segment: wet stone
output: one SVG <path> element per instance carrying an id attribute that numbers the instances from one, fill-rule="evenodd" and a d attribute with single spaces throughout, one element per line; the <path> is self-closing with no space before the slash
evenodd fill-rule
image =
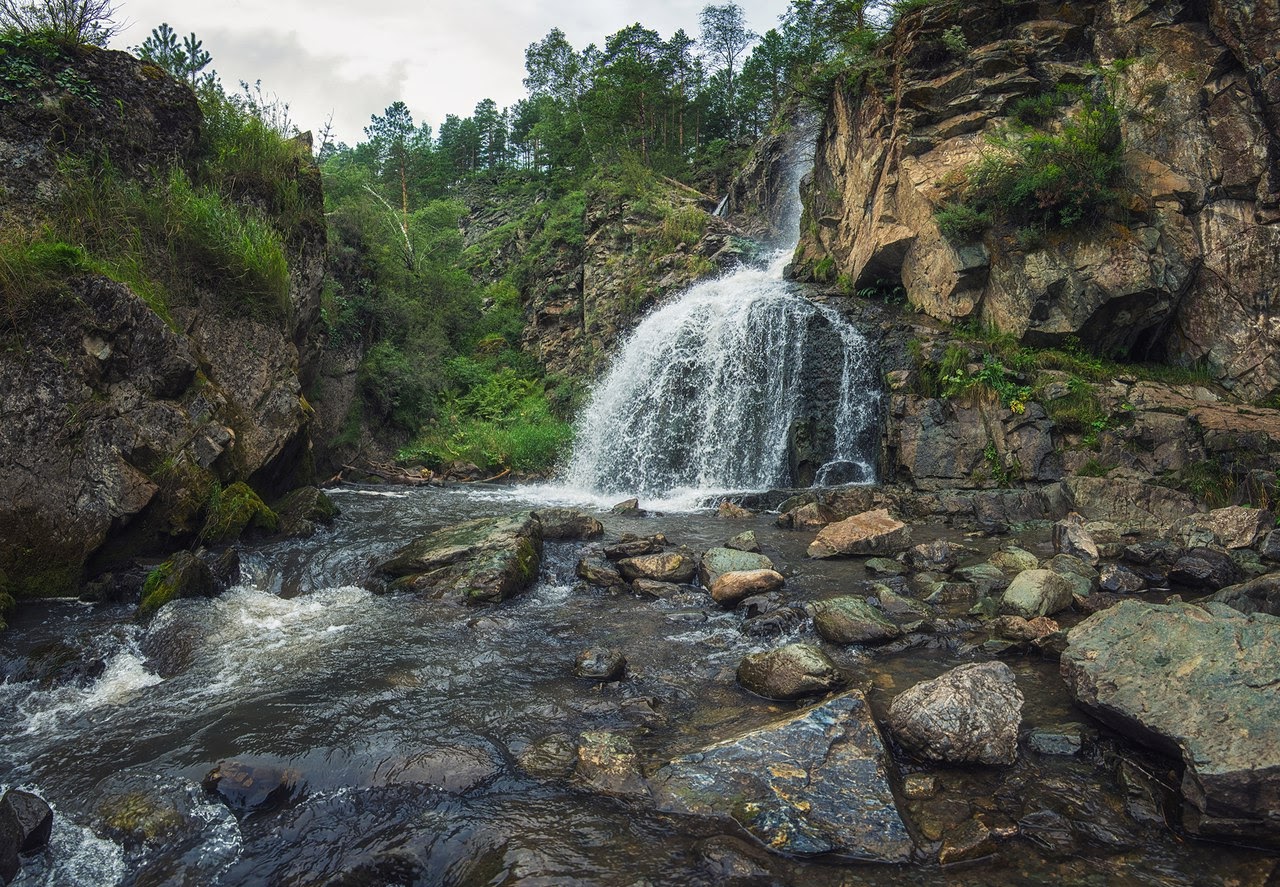
<path id="1" fill-rule="evenodd" d="M 1193 589 L 1215 591 L 1240 582 L 1243 578 L 1243 573 L 1240 568 L 1230 556 L 1223 552 L 1206 548 L 1196 548 L 1188 551 L 1176 561 L 1169 573 L 1169 581 Z"/>
<path id="2" fill-rule="evenodd" d="M 632 584 L 632 588 L 635 592 L 649 597 L 666 599 L 682 593 L 690 586 L 647 579 L 636 579 Z"/>
<path id="3" fill-rule="evenodd" d="M 736 535 L 731 539 L 726 542 L 724 547 L 729 549 L 751 553 L 760 553 L 761 550 L 754 531 L 749 530 Z"/>
<path id="4" fill-rule="evenodd" d="M 49 805 L 35 794 L 15 789 L 9 789 L 0 800 L 0 878 L 6 883 L 15 877 L 20 864 L 19 855 L 39 850 L 48 845 L 52 835 L 53 813 Z"/>
<path id="5" fill-rule="evenodd" d="M 920 683 L 896 696 L 889 709 L 889 727 L 905 747 L 926 759 L 949 763 L 1012 764 L 1016 759 L 1023 698 L 1011 669 L 1001 661 L 958 666 L 933 680 Z"/>
<path id="6" fill-rule="evenodd" d="M 875 575 L 896 576 L 904 575 L 909 571 L 905 565 L 896 560 L 882 557 L 868 558 L 864 565 L 869 574 Z"/>
<path id="7" fill-rule="evenodd" d="M 880 556 L 891 555 L 906 548 L 910 544 L 911 532 L 907 525 L 894 517 L 884 508 L 858 514 L 839 522 L 825 526 L 809 546 L 807 552 L 810 558 L 823 558 L 857 556 Z"/>
<path id="8" fill-rule="evenodd" d="M 842 677 L 834 663 L 822 650 L 810 644 L 796 643 L 773 650 L 749 655 L 742 660 L 737 671 L 738 682 L 747 690 L 765 698 L 781 700 L 792 700 L 830 691 L 842 683 Z"/>
<path id="9" fill-rule="evenodd" d="M 852 691 L 762 728 L 708 746 L 670 762 L 650 779 L 658 809 L 679 814 L 732 818 L 770 849 L 783 854 L 802 856 L 825 854 L 864 861 L 906 862 L 915 848 L 898 812 L 888 781 L 888 760 L 881 738 L 861 692 Z"/>
<path id="10" fill-rule="evenodd" d="M 857 596 L 843 596 L 815 602 L 810 605 L 815 628 L 821 637 L 834 643 L 845 644 L 874 644 L 887 642 L 901 635 L 901 628 L 865 599 Z"/>
<path id="11" fill-rule="evenodd" d="M 915 545 L 905 553 L 906 563 L 914 570 L 933 570 L 943 572 L 949 572 L 958 566 L 960 559 L 969 552 L 962 546 L 941 539 Z"/>
<path id="12" fill-rule="evenodd" d="M 784 577 L 773 569 L 760 569 L 758 570 L 734 571 L 720 574 L 711 584 L 709 591 L 713 599 L 722 606 L 732 607 L 751 595 L 766 594 L 780 589 L 785 583 Z"/>
<path id="13" fill-rule="evenodd" d="M 952 573 L 956 579 L 972 584 L 977 590 L 980 595 L 988 595 L 994 592 L 1001 592 L 1008 586 L 1010 579 L 1004 571 L 994 564 L 986 563 L 956 568 Z"/>
<path id="14" fill-rule="evenodd" d="M 1039 559 L 1032 553 L 1015 545 L 993 553 L 988 559 L 988 563 L 1006 573 L 1016 574 L 1039 567 Z"/>
<path id="15" fill-rule="evenodd" d="M 1027 738 L 1027 745 L 1031 750 L 1044 755 L 1071 756 L 1080 754 L 1086 741 L 1095 737 L 1097 732 L 1078 722 L 1041 727 L 1032 730 Z"/>
<path id="16" fill-rule="evenodd" d="M 996 849 L 996 841 L 990 829 L 976 818 L 967 821 L 956 828 L 947 832 L 943 837 L 938 861 L 942 866 L 979 859 L 992 855 Z"/>
<path id="17" fill-rule="evenodd" d="M 1054 620 L 1043 616 L 1028 620 L 1018 616 L 1002 616 L 996 621 L 995 631 L 1001 637 L 1020 642 L 1025 642 L 1037 640 L 1060 630 L 1059 624 Z"/>
<path id="18" fill-rule="evenodd" d="M 738 504 L 727 500 L 722 500 L 717 510 L 718 518 L 736 520 L 748 519 L 754 516 L 752 512 Z"/>
<path id="19" fill-rule="evenodd" d="M 1092 566 L 1097 566 L 1099 559 L 1099 550 L 1098 545 L 1091 533 L 1086 529 L 1084 519 L 1078 514 L 1073 512 L 1053 526 L 1052 539 L 1055 552 L 1072 555 Z"/>
<path id="20" fill-rule="evenodd" d="M 778 608 L 748 619 L 743 624 L 742 631 L 749 636 L 764 637 L 780 635 L 794 630 L 808 621 L 808 614 L 803 608 L 792 606 Z"/>
<path id="21" fill-rule="evenodd" d="M 602 535 L 604 531 L 603 525 L 594 517 L 578 510 L 565 508 L 546 508 L 538 510 L 535 514 L 542 526 L 544 540 L 551 541 L 578 540 L 593 539 Z"/>
<path id="22" fill-rule="evenodd" d="M 587 649 L 578 654 L 575 662 L 574 673 L 577 677 L 598 681 L 608 682 L 621 680 L 625 674 L 628 662 L 620 650 L 609 648 L 597 647 Z"/>
<path id="23" fill-rule="evenodd" d="M 664 534 L 657 534 L 646 537 L 642 537 L 631 534 L 624 534 L 618 541 L 605 547 L 602 552 L 607 559 L 615 561 L 662 551 L 667 546 L 667 540 Z"/>
<path id="24" fill-rule="evenodd" d="M 682 583 L 692 581 L 697 571 L 696 562 L 692 556 L 686 552 L 675 551 L 656 553 L 626 558 L 618 561 L 618 567 L 623 577 L 629 580 L 646 579 L 663 582 Z"/>
<path id="25" fill-rule="evenodd" d="M 648 791 L 639 771 L 638 756 L 629 739 L 622 735 L 604 731 L 585 732 L 579 737 L 575 780 L 600 793 L 620 797 L 640 797 L 648 795 Z"/>
<path id="26" fill-rule="evenodd" d="M 937 780 L 934 775 L 923 773 L 913 773 L 905 776 L 903 780 L 903 793 L 908 799 L 917 800 L 932 798 L 937 792 Z"/>
<path id="27" fill-rule="evenodd" d="M 1070 606 L 1073 601 L 1072 584 L 1063 576 L 1050 570 L 1034 569 L 1017 574 L 1001 598 L 1001 612 L 1029 619 L 1039 616 L 1050 616 Z"/>
<path id="28" fill-rule="evenodd" d="M 572 738 L 566 734 L 554 734 L 542 738 L 532 743 L 519 755 L 518 762 L 521 768 L 530 775 L 539 778 L 563 778 L 568 776 L 573 770 L 577 760 L 577 747 Z"/>
<path id="29" fill-rule="evenodd" d="M 1107 564 L 1102 566 L 1099 572 L 1099 586 L 1102 591 L 1120 594 L 1131 594 L 1145 590 L 1147 586 L 1146 580 L 1134 570 L 1118 564 Z"/>
<path id="30" fill-rule="evenodd" d="M 1155 564 L 1171 565 L 1177 558 L 1179 551 L 1179 547 L 1170 542 L 1162 540 L 1154 540 L 1129 544 L 1123 549 L 1122 557 L 1125 562 L 1140 566 L 1149 566 Z"/>
<path id="31" fill-rule="evenodd" d="M 594 587 L 608 588 L 622 586 L 626 584 L 620 572 L 608 561 L 598 557 L 586 556 L 579 560 L 575 570 L 576 575 Z"/>
<path id="32" fill-rule="evenodd" d="M 726 548 L 711 548 L 704 554 L 698 567 L 698 578 L 705 587 L 711 588 L 721 574 L 733 572 L 759 570 L 774 570 L 775 566 L 771 560 L 763 555 Z"/>
<path id="33" fill-rule="evenodd" d="M 611 509 L 611 513 L 620 516 L 628 516 L 637 517 L 644 516 L 648 513 L 639 507 L 638 499 L 634 498 L 629 498 L 614 505 Z"/>
<path id="34" fill-rule="evenodd" d="M 269 765 L 258 765 L 237 761 L 222 761 L 202 779 L 202 786 L 208 793 L 218 795 L 234 812 L 243 813 L 273 811 L 287 806 L 299 799 L 305 791 L 305 782 L 300 772 L 291 768 L 279 768 Z"/>

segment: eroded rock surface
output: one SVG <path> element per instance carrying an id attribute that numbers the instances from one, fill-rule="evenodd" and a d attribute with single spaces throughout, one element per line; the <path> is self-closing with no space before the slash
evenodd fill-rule
<path id="1" fill-rule="evenodd" d="M 379 565 L 380 573 L 395 578 L 392 589 L 423 592 L 435 597 L 445 596 L 470 604 L 492 603 L 506 599 L 526 589 L 536 580 L 542 557 L 541 524 L 530 512 L 503 518 L 481 518 L 448 527 L 422 537 Z"/>

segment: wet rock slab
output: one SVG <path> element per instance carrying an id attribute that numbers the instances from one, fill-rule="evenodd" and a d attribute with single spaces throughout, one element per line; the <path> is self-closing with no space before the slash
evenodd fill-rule
<path id="1" fill-rule="evenodd" d="M 891 516 L 887 510 L 880 509 L 862 513 L 823 528 L 808 549 L 808 555 L 813 558 L 825 558 L 843 556 L 882 556 L 894 554 L 909 546 L 911 538 L 910 529 L 902 522 Z"/>
<path id="2" fill-rule="evenodd" d="M 416 540 L 378 567 L 380 573 L 397 578 L 391 589 L 424 592 L 436 597 L 449 597 L 473 604 L 501 601 L 525 590 L 537 577 L 542 555 L 541 523 L 529 512 L 509 517 L 476 519 L 442 529 Z"/>
<path id="3" fill-rule="evenodd" d="M 1166 752 L 1180 755 L 1185 765 L 1181 791 L 1207 830 L 1222 837 L 1280 838 L 1280 680 L 1280 620 L 1263 614 L 1244 616 L 1220 604 L 1208 604 L 1211 611 L 1187 604 L 1156 605 L 1135 601 L 1125 601 L 1092 616 L 1071 630 L 1060 670 L 1077 702 L 1117 729 Z"/>
<path id="4" fill-rule="evenodd" d="M 860 691 L 851 691 L 768 726 L 709 746 L 669 762 L 649 782 L 658 809 L 675 813 L 732 818 L 777 853 L 805 856 L 830 854 L 855 860 L 898 863 L 908 861 L 915 847 L 899 814 L 888 782 L 887 759 L 881 737 Z"/>

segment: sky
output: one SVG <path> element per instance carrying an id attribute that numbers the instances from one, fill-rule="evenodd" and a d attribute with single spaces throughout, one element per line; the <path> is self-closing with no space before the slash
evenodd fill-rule
<path id="1" fill-rule="evenodd" d="M 318 133 L 331 112 L 337 139 L 352 145 L 361 140 L 369 118 L 399 99 L 407 104 L 416 120 L 437 127 L 447 113 L 469 117 L 480 99 L 493 98 L 501 108 L 524 97 L 524 49 L 557 26 L 577 49 L 603 42 L 608 35 L 638 21 L 667 38 L 678 28 L 697 38 L 699 12 L 708 0 L 653 0 L 643 3 L 595 0 L 259 0 L 118 0 L 118 18 L 128 26 L 111 42 L 114 48 L 129 49 L 142 43 L 154 27 L 165 21 L 182 37 L 193 31 L 213 57 L 213 64 L 228 91 L 238 91 L 238 81 L 261 81 L 263 91 L 289 103 L 291 119 L 299 129 Z M 750 28 L 760 34 L 775 26 L 788 0 L 739 0 Z"/>

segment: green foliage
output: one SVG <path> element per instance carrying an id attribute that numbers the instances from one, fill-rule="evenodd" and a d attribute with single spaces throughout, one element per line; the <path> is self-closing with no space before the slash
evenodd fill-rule
<path id="1" fill-rule="evenodd" d="M 952 345 L 944 358 L 941 376 L 944 397 L 953 397 L 970 392 L 988 392 L 1017 415 L 1023 413 L 1032 394 L 1032 387 L 1018 382 L 1014 375 L 998 358 L 991 354 L 983 355 L 981 368 L 975 373 L 970 373 L 963 365 L 952 369 L 953 364 L 959 361 L 959 357 L 953 357 L 953 353 L 963 353 L 966 364 L 969 355 L 965 349 Z"/>
<path id="2" fill-rule="evenodd" d="M 950 54 L 957 58 L 965 58 L 972 49 L 959 25 L 952 25 L 944 31 L 941 39 L 944 46 Z"/>
<path id="3" fill-rule="evenodd" d="M 29 313 L 60 294 L 66 277 L 93 270 L 93 264 L 81 248 L 44 235 L 31 238 L 0 239 L 0 305 L 4 311 L 0 318 L 0 329 L 17 329 Z"/>
<path id="4" fill-rule="evenodd" d="M 4 31 L 0 28 L 0 104 L 36 100 L 38 95 L 54 86 L 60 94 L 60 103 L 64 113 L 75 113 L 68 100 L 79 100 L 91 105 L 100 105 L 101 98 L 96 88 L 75 68 L 76 56 L 74 49 L 45 32 Z"/>
<path id="5" fill-rule="evenodd" d="M 21 0 L 0 0 L 0 32 L 12 32 L 22 35 L 39 36 L 69 47 L 88 45 L 103 47 L 122 27 L 115 22 L 117 11 L 114 0 L 41 0 L 37 2 L 25 2 Z"/>
<path id="6" fill-rule="evenodd" d="M 207 545 L 237 540 L 248 530 L 258 530 L 268 533 L 275 532 L 279 526 L 278 517 L 263 501 L 253 489 L 243 482 L 236 482 L 225 488 L 215 485 L 206 505 L 204 523 L 199 533 L 199 539 Z"/>
<path id="7" fill-rule="evenodd" d="M 1020 468 L 1016 465 L 1006 464 L 993 441 L 989 441 L 984 449 L 984 461 L 991 478 L 999 487 L 1006 488 L 1013 486 L 1020 478 Z"/>
<path id="8" fill-rule="evenodd" d="M 1231 504 L 1236 500 L 1237 482 L 1230 469 L 1219 461 L 1205 460 L 1189 464 L 1182 469 L 1161 479 L 1161 483 L 1184 492 L 1211 508 L 1224 507 Z"/>
<path id="9" fill-rule="evenodd" d="M 1095 458 L 1091 457 L 1076 471 L 1076 475 L 1088 477 L 1105 477 L 1117 467 L 1113 465 L 1106 465 L 1100 462 Z"/>
<path id="10" fill-rule="evenodd" d="M 815 281 L 823 283 L 828 283 L 836 280 L 836 267 L 834 258 L 827 254 L 814 265 L 812 273 Z"/>
<path id="11" fill-rule="evenodd" d="M 174 566 L 172 561 L 166 561 L 148 573 L 143 586 L 138 611 L 138 618 L 146 619 L 177 597 L 178 591 L 177 584 L 171 581 Z"/>
<path id="12" fill-rule="evenodd" d="M 973 238 L 984 226 L 1004 221 L 1017 227 L 1070 228 L 1090 219 L 1118 198 L 1114 186 L 1121 169 L 1122 147 L 1119 112 L 1107 91 L 1100 87 L 1095 91 L 1070 87 L 1014 104 L 1008 126 L 989 136 L 987 149 L 965 172 L 965 183 L 956 200 L 944 206 L 936 218 L 945 235 L 959 239 Z M 1053 127 L 1045 127 L 1047 118 L 1065 104 L 1075 104 L 1074 110 Z"/>
<path id="13" fill-rule="evenodd" d="M 1100 430 L 1095 425 L 1100 421 L 1105 422 L 1107 415 L 1100 403 L 1092 385 L 1078 376 L 1072 376 L 1068 382 L 1068 393 L 1063 396 L 1043 400 L 1045 409 L 1058 431 L 1069 433 L 1096 433 Z"/>

